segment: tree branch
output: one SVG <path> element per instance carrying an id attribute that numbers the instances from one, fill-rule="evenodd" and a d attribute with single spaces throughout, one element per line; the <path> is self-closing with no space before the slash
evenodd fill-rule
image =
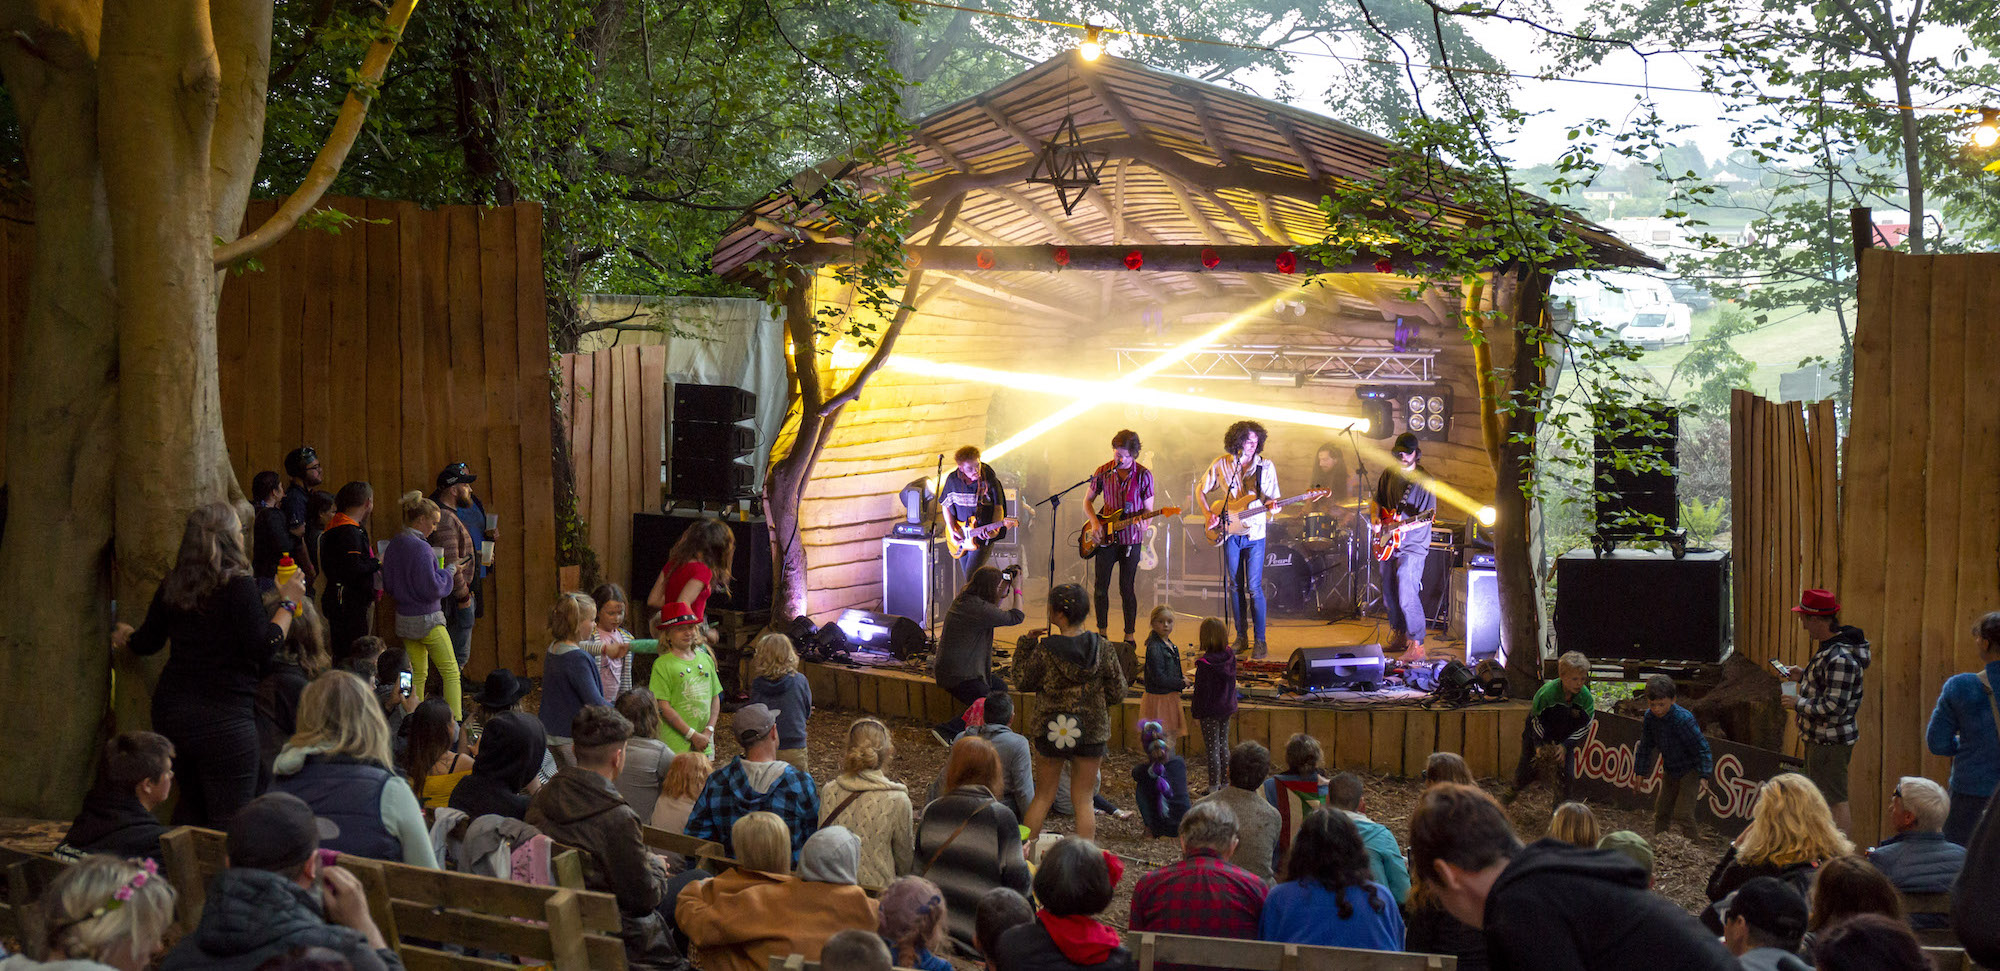
<path id="1" fill-rule="evenodd" d="M 329 139 L 315 158 L 300 187 L 292 193 L 263 225 L 242 237 L 217 248 L 213 260 L 219 270 L 260 253 L 284 237 L 319 200 L 337 176 L 364 123 L 369 103 L 418 0 L 396 0 L 383 23 L 384 35 L 375 42 L 364 57 L 357 82 L 349 90 Z"/>

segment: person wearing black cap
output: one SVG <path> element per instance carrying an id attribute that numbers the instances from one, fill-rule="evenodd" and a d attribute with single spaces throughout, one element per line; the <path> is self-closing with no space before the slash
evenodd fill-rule
<path id="1" fill-rule="evenodd" d="M 310 589 L 318 574 L 319 566 L 316 556 L 320 530 L 307 513 L 309 500 L 325 480 L 320 460 L 313 446 L 304 445 L 287 454 L 283 463 L 291 481 L 284 494 L 280 505 L 285 517 L 286 527 L 296 541 L 292 552 L 295 563 L 301 568 Z"/>
<path id="2" fill-rule="evenodd" d="M 301 948 L 322 947 L 338 952 L 357 971 L 385 971 L 404 967 L 370 915 L 362 885 L 350 872 L 324 862 L 318 846 L 332 824 L 316 818 L 304 801 L 285 793 L 269 793 L 246 804 L 232 819 L 225 838 L 229 868 L 218 875 L 208 889 L 198 926 L 168 953 L 159 967 L 164 971 L 252 971 L 271 959 Z"/>
<path id="3" fill-rule="evenodd" d="M 449 493 L 450 502 L 441 497 L 436 499 L 441 509 L 456 516 L 467 529 L 476 559 L 471 578 L 470 589 L 474 617 L 483 616 L 483 582 L 488 575 L 492 564 L 490 557 L 483 552 L 486 543 L 497 539 L 497 528 L 489 524 L 487 512 L 472 487 L 478 478 L 466 462 L 454 462 L 439 473 L 437 488 L 438 493 Z"/>
<path id="4" fill-rule="evenodd" d="M 1798 951 L 1808 922 L 1808 908 L 1805 900 L 1788 883 L 1772 877 L 1759 877 L 1748 881 L 1719 905 L 1723 923 L 1723 943 L 1746 971 L 1807 971 L 1812 966 L 1799 957 Z"/>
<path id="5" fill-rule="evenodd" d="M 462 504 L 471 504 L 471 483 L 477 479 L 464 463 L 456 462 L 445 467 L 437 476 L 437 487 L 431 498 L 445 513 L 428 538 L 429 544 L 444 553 L 446 562 L 460 564 L 454 571 L 453 589 L 442 600 L 446 631 L 462 673 L 470 658 L 470 639 L 476 615 L 473 591 L 482 568 L 478 566 L 479 546 L 464 516 L 458 514 Z M 483 511 L 478 517 L 483 532 Z"/>
<path id="6" fill-rule="evenodd" d="M 1399 463 L 1382 471 L 1374 497 L 1377 508 L 1378 547 L 1393 546 L 1393 555 L 1381 565 L 1381 590 L 1392 633 L 1388 651 L 1404 654 L 1404 661 L 1419 661 L 1425 658 L 1426 624 L 1420 594 L 1437 502 L 1435 494 L 1427 487 L 1430 477 L 1418 464 L 1422 449 L 1415 435 L 1407 432 L 1397 437 L 1392 449 Z"/>

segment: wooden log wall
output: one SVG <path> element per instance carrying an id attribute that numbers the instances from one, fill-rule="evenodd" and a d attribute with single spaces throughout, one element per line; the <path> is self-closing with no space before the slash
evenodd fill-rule
<path id="1" fill-rule="evenodd" d="M 1731 417 L 1732 481 L 1732 550 L 1735 651 L 1760 663 L 1775 657 L 1788 665 L 1804 666 L 1816 647 L 1802 632 L 1792 608 L 1805 588 L 1840 589 L 1840 532 L 1837 512 L 1838 442 L 1834 401 L 1806 404 L 1773 402 L 1739 389 L 1733 393 Z M 1802 756 L 1795 719 L 1787 722 L 1786 751 Z"/>
<path id="2" fill-rule="evenodd" d="M 1968 629 L 1975 619 L 2000 606 L 2000 489 L 2000 407 L 1992 393 L 1993 376 L 2000 373 L 2000 254 L 1917 256 L 1870 248 L 1861 257 L 1852 410 L 1841 490 L 1843 531 L 1840 569 L 1843 622 L 1862 627 L 1873 644 L 1850 779 L 1856 842 L 1871 843 L 1888 834 L 1883 810 L 1896 777 L 1919 774 L 1944 782 L 1948 761 L 1929 754 L 1923 742 L 1927 720 L 1943 681 L 1953 673 L 1977 669 L 1977 653 Z"/>
<path id="3" fill-rule="evenodd" d="M 578 515 L 587 525 L 590 545 L 600 560 L 600 576 L 623 584 L 630 575 L 632 513 L 658 510 L 661 500 L 660 476 L 666 437 L 666 346 L 615 346 L 586 354 L 561 355 L 559 393 L 567 423 L 568 445 L 576 477 Z M 642 600 L 648 591 L 628 591 L 628 596 Z"/>

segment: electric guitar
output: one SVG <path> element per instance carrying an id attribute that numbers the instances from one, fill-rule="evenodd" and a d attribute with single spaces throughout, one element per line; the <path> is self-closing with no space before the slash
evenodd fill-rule
<path id="1" fill-rule="evenodd" d="M 1084 558 L 1089 558 L 1105 545 L 1107 537 L 1132 525 L 1165 515 L 1178 515 L 1182 511 L 1180 507 L 1167 507 L 1156 511 L 1131 513 L 1106 519 L 1093 517 L 1082 526 L 1077 535 L 1079 555 Z"/>
<path id="2" fill-rule="evenodd" d="M 1332 493 L 1327 489 L 1314 489 L 1301 494 L 1273 501 L 1259 503 L 1256 494 L 1246 494 L 1235 498 L 1221 497 L 1209 505 L 1205 534 L 1212 545 L 1219 546 L 1230 536 L 1248 532 L 1248 518 L 1273 512 L 1287 505 L 1326 498 Z"/>
<path id="3" fill-rule="evenodd" d="M 1373 552 L 1376 559 L 1385 562 L 1393 558 L 1397 551 L 1402 537 L 1411 528 L 1417 525 L 1431 522 L 1435 515 L 1435 510 L 1404 519 L 1392 510 L 1382 510 L 1373 544 Z"/>
<path id="4" fill-rule="evenodd" d="M 1018 519 L 1008 518 L 980 526 L 955 526 L 947 519 L 945 534 L 946 543 L 951 556 L 956 560 L 985 547 L 1000 530 L 1018 526 Z"/>

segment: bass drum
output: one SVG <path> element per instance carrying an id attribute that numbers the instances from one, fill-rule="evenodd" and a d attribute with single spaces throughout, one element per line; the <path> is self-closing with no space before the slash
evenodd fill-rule
<path id="1" fill-rule="evenodd" d="M 1318 617 L 1320 608 L 1313 594 L 1316 569 L 1312 553 L 1298 545 L 1272 542 L 1266 544 L 1263 583 L 1267 610 L 1270 614 L 1283 617 Z"/>

